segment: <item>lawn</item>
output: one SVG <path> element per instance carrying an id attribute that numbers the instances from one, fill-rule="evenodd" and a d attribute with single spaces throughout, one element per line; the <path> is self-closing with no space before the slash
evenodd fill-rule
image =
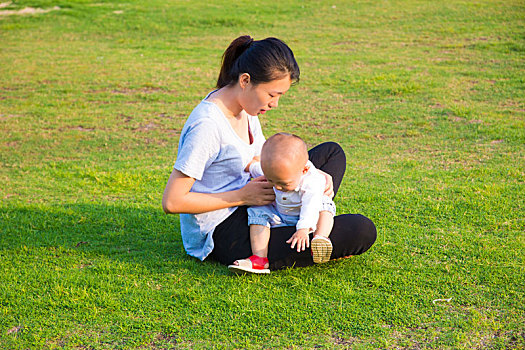
<path id="1" fill-rule="evenodd" d="M 0 11 L 0 349 L 129 349 L 232 349 L 523 349 L 525 338 L 525 3 L 517 0 L 389 1 L 385 0 L 252 2 L 248 1 L 87 1 L 1 1 Z M 292 46 L 301 69 L 301 81 L 282 98 L 278 108 L 260 118 L 267 136 L 279 131 L 293 131 L 312 145 L 328 140 L 339 142 L 347 153 L 347 172 L 336 201 L 339 212 L 361 213 L 373 219 L 378 229 L 378 242 L 364 255 L 307 268 L 276 271 L 269 276 L 232 276 L 223 265 L 191 259 L 183 251 L 177 215 L 165 215 L 161 208 L 162 193 L 176 157 L 180 131 L 191 110 L 215 85 L 222 53 L 233 38 L 246 33 L 258 39 L 276 35 Z"/>

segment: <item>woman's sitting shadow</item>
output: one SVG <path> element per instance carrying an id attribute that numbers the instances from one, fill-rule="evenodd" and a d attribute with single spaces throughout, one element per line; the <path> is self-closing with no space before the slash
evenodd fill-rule
<path id="1" fill-rule="evenodd" d="M 227 275 L 227 270 L 218 263 L 203 263 L 187 255 L 183 248 L 178 217 L 164 214 L 160 207 L 137 208 L 132 205 L 83 203 L 79 204 L 19 206 L 3 209 L 3 232 L 0 238 L 0 247 L 8 254 L 21 254 L 30 252 L 38 258 L 39 251 L 53 252 L 57 259 L 64 255 L 69 255 L 74 262 L 76 254 L 80 262 L 78 268 L 97 268 L 98 263 L 108 266 L 107 261 L 115 261 L 115 269 L 122 263 L 155 273 L 189 274 L 202 276 L 210 274 Z"/>

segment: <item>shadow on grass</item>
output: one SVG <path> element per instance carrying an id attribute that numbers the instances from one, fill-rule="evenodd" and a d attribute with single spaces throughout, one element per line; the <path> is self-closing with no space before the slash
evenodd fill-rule
<path id="1" fill-rule="evenodd" d="M 202 263 L 186 254 L 182 245 L 178 216 L 164 214 L 160 208 L 138 208 L 121 204 L 85 204 L 78 204 L 25 206 L 21 205 L 1 209 L 1 224 L 0 249 L 11 251 L 11 255 L 29 248 L 44 248 L 96 258 L 103 256 L 119 262 L 131 264 L 139 264 L 153 272 L 167 272 L 174 269 L 186 269 L 191 273 L 200 275 L 209 273 L 226 274 L 224 267 L 214 262 Z"/>

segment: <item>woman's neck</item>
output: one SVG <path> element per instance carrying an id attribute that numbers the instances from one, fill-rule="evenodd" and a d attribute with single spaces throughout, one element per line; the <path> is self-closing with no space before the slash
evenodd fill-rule
<path id="1" fill-rule="evenodd" d="M 233 118 L 238 119 L 242 117 L 243 113 L 242 114 L 243 109 L 240 105 L 237 99 L 238 93 L 236 87 L 230 87 L 226 86 L 218 90 L 211 95 L 209 97 L 207 100 L 216 104 L 220 108 L 227 118 Z"/>

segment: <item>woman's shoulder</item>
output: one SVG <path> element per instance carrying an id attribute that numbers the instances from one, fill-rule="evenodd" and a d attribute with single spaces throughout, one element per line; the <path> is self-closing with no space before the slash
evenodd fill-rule
<path id="1" fill-rule="evenodd" d="M 212 123 L 216 125 L 220 120 L 220 112 L 216 106 L 211 102 L 203 100 L 193 109 L 188 118 L 185 124 L 206 123 Z"/>
<path id="2" fill-rule="evenodd" d="M 193 110 L 190 115 L 195 115 L 195 114 L 199 115 L 203 117 L 212 117 L 216 116 L 219 112 L 218 106 L 217 106 L 212 102 L 209 101 L 205 99 L 203 99 Z"/>

